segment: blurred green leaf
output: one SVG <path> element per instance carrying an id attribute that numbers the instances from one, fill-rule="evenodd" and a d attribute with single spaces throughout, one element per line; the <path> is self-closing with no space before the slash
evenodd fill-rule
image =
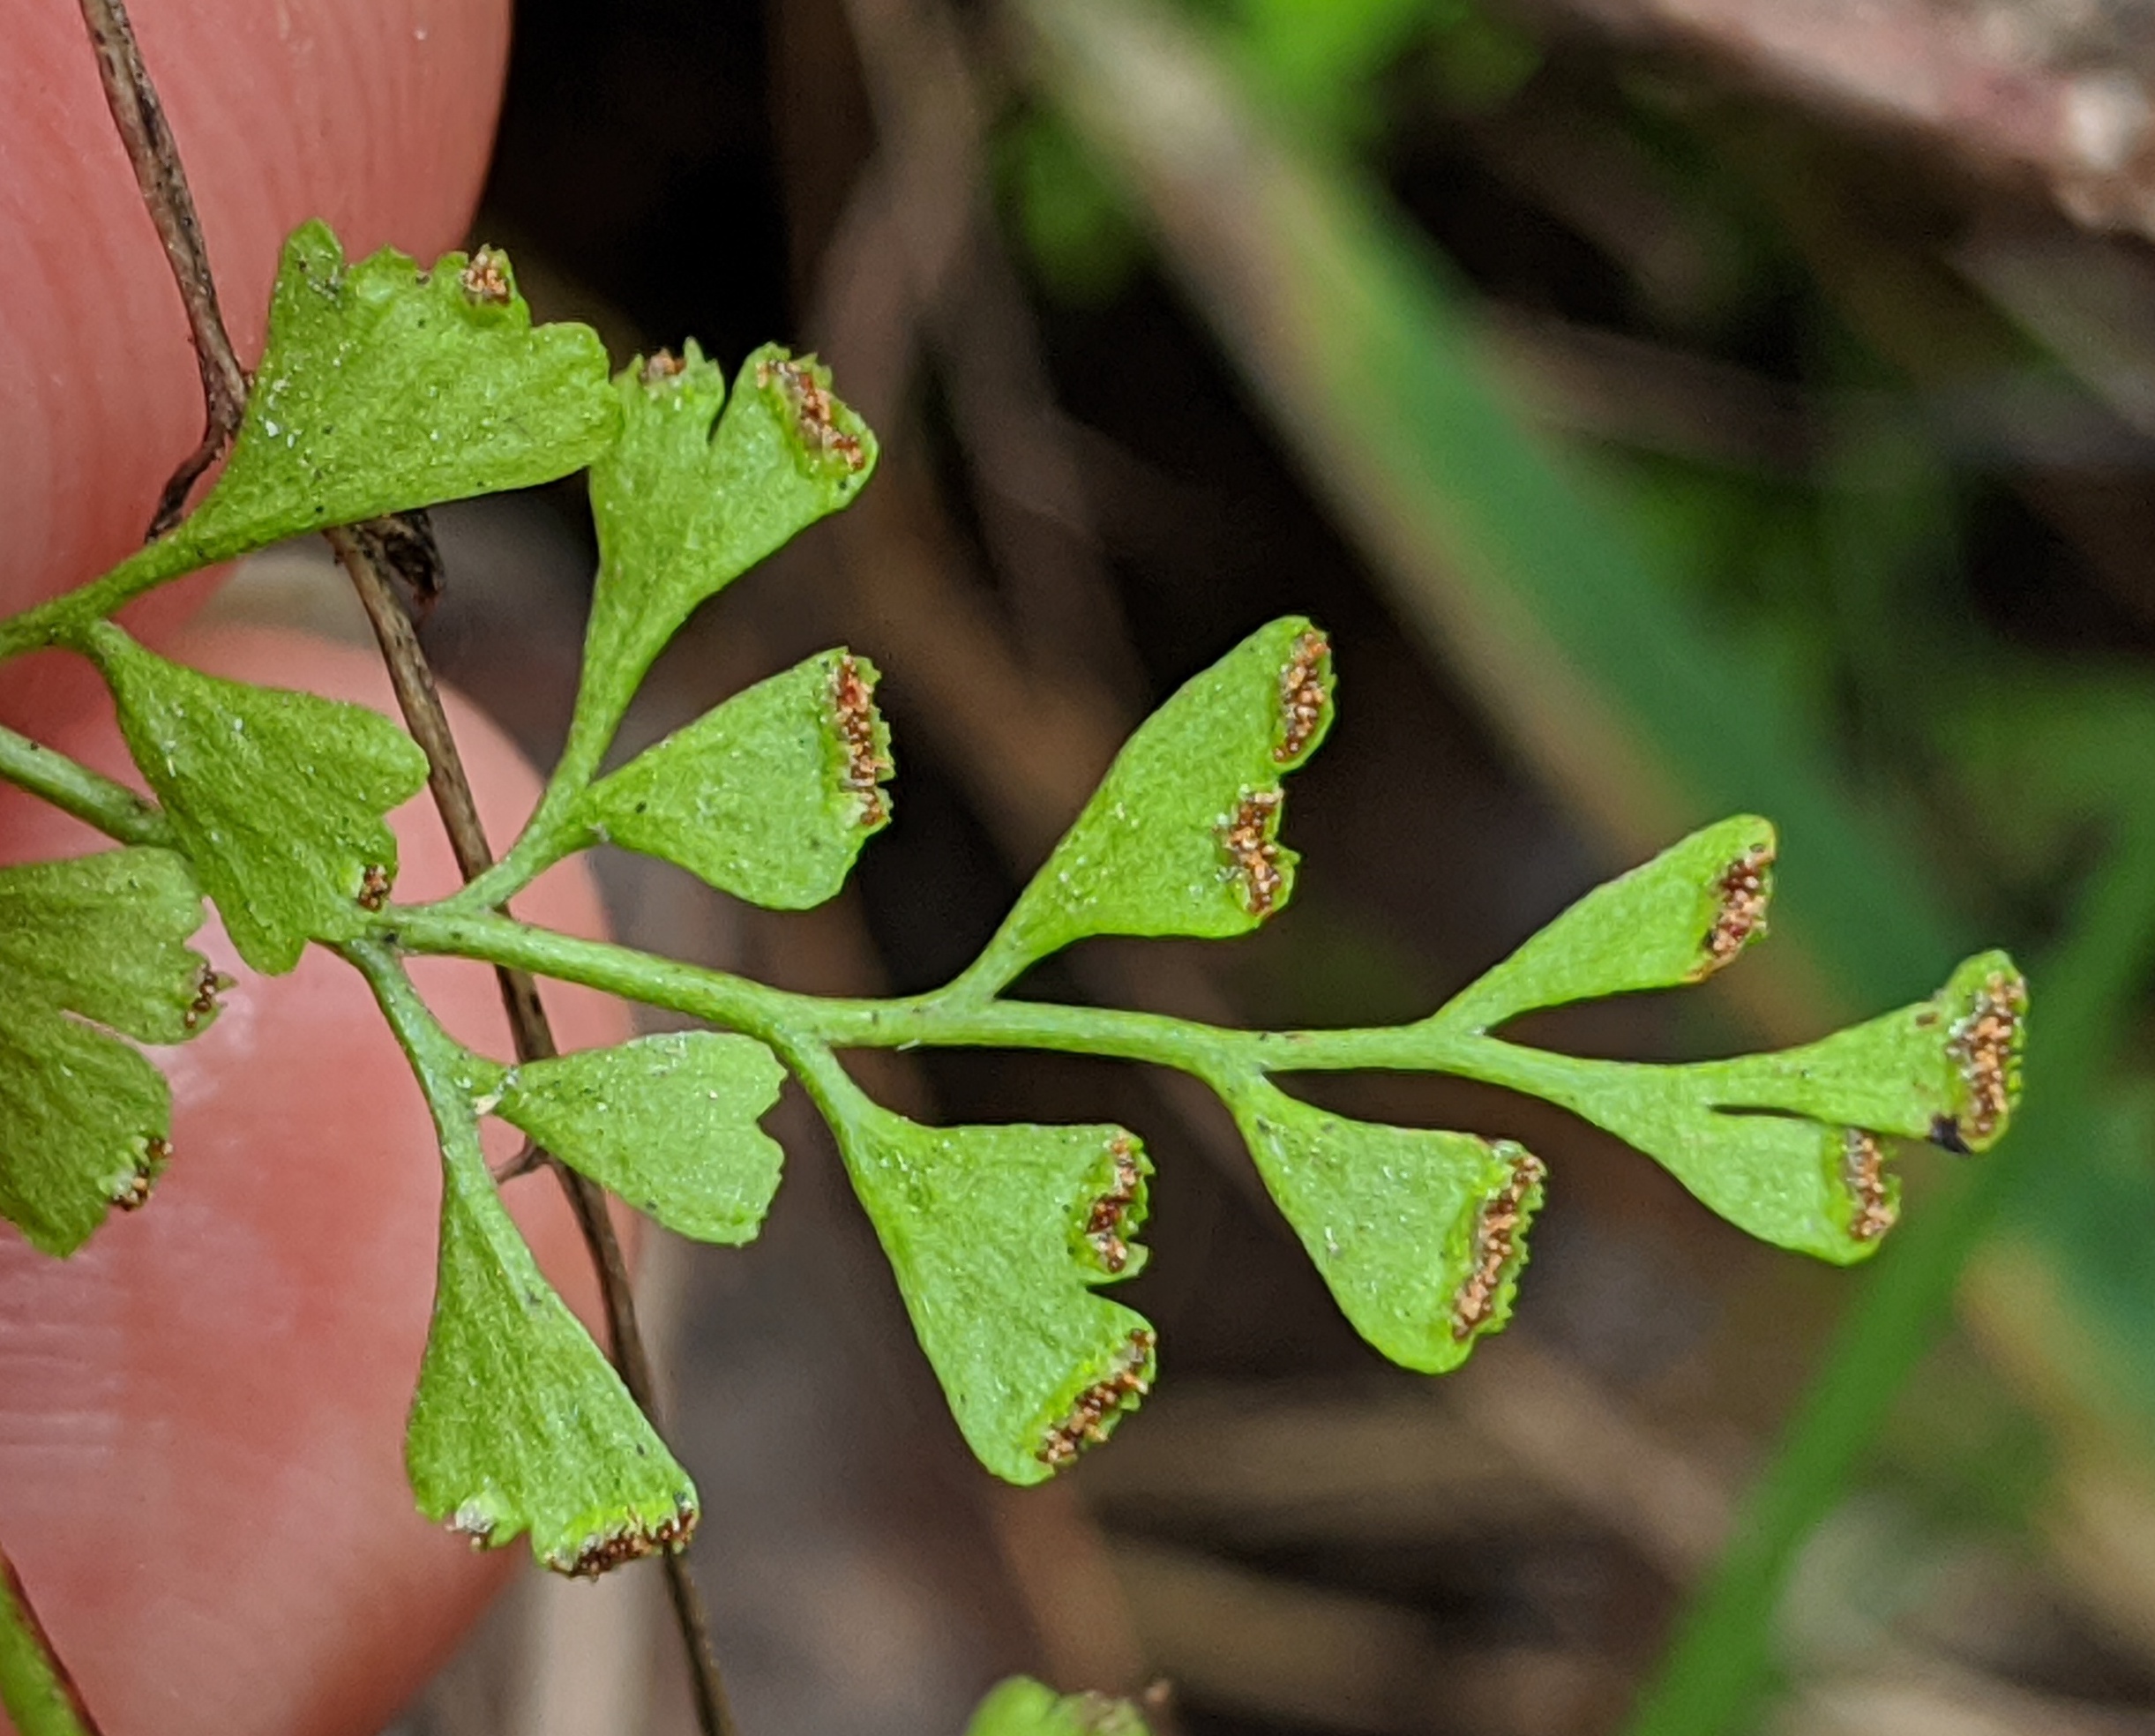
<path id="1" fill-rule="evenodd" d="M 113 691 L 129 752 L 167 810 L 175 832 L 243 960 L 266 975 L 291 970 L 309 940 L 358 938 L 387 898 L 398 868 L 397 845 L 383 817 L 425 786 L 428 765 L 419 747 L 392 722 L 364 707 L 210 677 L 156 656 L 110 624 L 99 623 L 86 643 Z"/>
<path id="2" fill-rule="evenodd" d="M 706 1243 L 740 1244 L 754 1238 L 779 1182 L 783 1153 L 757 1124 L 776 1100 L 785 1071 L 766 1045 L 747 1036 L 686 1031 L 646 1037 L 619 1045 L 522 1064 L 505 1074 L 497 1100 L 481 1104 L 523 1131 L 542 1148 L 676 1232 Z"/>
<path id="3" fill-rule="evenodd" d="M 1328 141 L 1364 138 L 1374 131 L 1381 117 L 1371 86 L 1427 29 L 1433 19 L 1429 0 L 1328 0 L 1315 5 L 1306 0 L 1236 0 L 1236 26 L 1228 41 L 1238 68 L 1261 96 L 1309 131 Z"/>
<path id="4" fill-rule="evenodd" d="M 1143 259 L 1143 238 L 1082 146 L 1057 116 L 1035 109 L 1009 123 L 999 139 L 999 168 L 1021 239 L 1047 287 L 1066 300 L 1090 306 L 1111 301 L 1126 288 Z"/>
<path id="5" fill-rule="evenodd" d="M 967 1736 L 1147 1736 L 1148 1727 L 1132 1703 L 1094 1693 L 1063 1696 L 1035 1680 L 1014 1677 L 999 1684 L 981 1704 L 968 1726 Z"/>
<path id="6" fill-rule="evenodd" d="M 0 869 L 0 1216 L 17 1224 L 34 1246 L 53 1255 L 71 1254 L 98 1228 L 110 1206 L 139 1207 L 170 1152 L 170 1091 L 160 1070 L 113 1031 L 145 1043 L 180 1043 L 213 1020 L 220 979 L 203 957 L 184 944 L 204 919 L 200 895 L 182 857 L 158 849 L 126 849 L 65 860 Z"/>
<path id="7" fill-rule="evenodd" d="M 891 807 L 880 783 L 891 774 L 887 730 L 872 701 L 878 673 L 870 662 L 842 650 L 826 653 L 748 689 L 633 760 L 628 766 L 587 790 L 574 813 L 602 840 L 684 866 L 711 886 L 769 909 L 800 909 L 822 902 L 838 891 L 864 842 L 888 821 Z"/>

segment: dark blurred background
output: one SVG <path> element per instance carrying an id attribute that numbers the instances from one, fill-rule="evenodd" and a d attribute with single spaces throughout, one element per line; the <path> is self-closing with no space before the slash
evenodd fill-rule
<path id="1" fill-rule="evenodd" d="M 1783 826 L 1775 939 L 1710 989 L 1545 1018 L 1537 1040 L 1613 1055 L 1694 1056 L 1796 1039 L 1928 993 L 1961 951 L 2010 945 L 2035 984 L 2031 1112 L 1987 1159 L 1904 1153 L 1908 1221 L 1871 1268 L 1833 1273 L 1745 1241 L 1639 1156 L 1544 1105 L 1418 1077 L 1329 1081 L 1334 1107 L 1526 1140 L 1553 1176 L 1513 1328 L 1438 1382 L 1388 1367 L 1346 1328 L 1204 1092 L 1128 1069 L 1028 1055 L 872 1057 L 861 1075 L 885 1101 L 930 1119 L 1121 1119 L 1156 1160 L 1150 1265 L 1126 1295 L 1161 1328 L 1162 1386 L 1110 1446 L 1043 1491 L 996 1486 L 964 1451 L 819 1126 L 788 1100 L 789 1177 L 762 1241 L 739 1253 L 655 1242 L 644 1301 L 671 1373 L 673 1433 L 707 1503 L 694 1560 L 748 1736 L 947 1734 L 1002 1672 L 1126 1690 L 1164 1678 L 1182 1736 L 1613 1732 L 1657 1680 L 1660 1736 L 1728 1728 L 1828 1736 L 2155 1731 L 2155 1105 L 2144 988 L 2155 929 L 2155 6 L 2114 0 L 526 0 L 482 238 L 508 246 L 540 314 L 591 320 L 621 359 L 692 336 L 729 363 L 769 337 L 820 351 L 885 447 L 872 487 L 696 619 L 639 701 L 628 747 L 828 643 L 872 656 L 898 749 L 897 817 L 834 906 L 782 917 L 737 908 L 659 864 L 607 859 L 617 924 L 634 942 L 816 991 L 924 990 L 964 964 L 1145 708 L 1269 617 L 1307 610 L 1337 644 L 1341 721 L 1287 809 L 1305 869 L 1292 910 L 1237 944 L 1091 944 L 1032 991 L 1265 1023 L 1377 1022 L 1424 1014 L 1597 880 L 1718 814 L 1753 808 Z M 587 1587 L 529 1578 L 399 1729 L 401 1736 L 677 1736 L 692 1726 L 655 1574 Z M 428 630 L 443 668 L 547 758 L 566 726 L 592 546 L 578 486 L 443 514 L 452 588 Z M 1766 1697 L 1732 1723 L 1698 1685 L 1731 1634 L 1765 1648 Z M 225 606 L 297 608 L 272 560 Z M 1727 1544 L 1801 1541 L 1785 1580 Z M 1710 1625 L 1672 1654 L 1687 1604 Z"/>

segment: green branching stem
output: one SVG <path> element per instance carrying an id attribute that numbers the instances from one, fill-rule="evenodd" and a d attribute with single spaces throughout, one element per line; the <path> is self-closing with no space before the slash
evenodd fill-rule
<path id="1" fill-rule="evenodd" d="M 437 905 L 394 908 L 383 917 L 382 936 L 411 954 L 462 956 L 582 985 L 753 1036 L 769 1044 L 811 1086 L 827 1073 L 828 1050 L 948 1047 L 1044 1050 L 1154 1064 L 1182 1071 L 1225 1093 L 1239 1081 L 1276 1073 L 1389 1070 L 1442 1072 L 1564 1103 L 1582 1100 L 1618 1070 L 1639 1073 L 1633 1064 L 1586 1059 L 1517 1045 L 1490 1036 L 1443 1013 L 1410 1026 L 1283 1031 L 1229 1029 L 1142 1011 L 985 997 L 967 976 L 926 995 L 881 1000 L 809 996 L 614 944 L 578 939 L 498 916 L 461 911 L 461 895 Z M 1687 1065 L 1691 1077 L 1713 1080 L 1725 1103 L 1739 1107 L 1758 1093 L 1745 1089 L 1767 1057 Z"/>
<path id="2" fill-rule="evenodd" d="M 357 941 L 336 949 L 367 982 L 425 1097 L 448 1162 L 462 1159 L 483 1168 L 483 1158 L 477 1156 L 476 1126 L 470 1105 L 467 1051 L 443 1030 L 393 952 L 374 942 Z"/>
<path id="3" fill-rule="evenodd" d="M 0 662 L 40 649 L 76 646 L 93 625 L 109 617 L 141 595 L 206 565 L 246 551 L 245 546 L 226 550 L 197 548 L 182 531 L 150 543 L 100 578 L 0 623 Z"/>
<path id="4" fill-rule="evenodd" d="M 593 842 L 589 828 L 576 819 L 572 812 L 575 799 L 590 782 L 591 770 L 570 773 L 570 760 L 565 757 L 526 827 L 499 860 L 441 903 L 441 909 L 475 913 L 498 909 L 549 869 Z"/>
<path id="5" fill-rule="evenodd" d="M 123 786 L 5 727 L 0 725 L 0 779 L 11 782 L 124 844 L 172 847 L 175 841 L 162 812 Z"/>

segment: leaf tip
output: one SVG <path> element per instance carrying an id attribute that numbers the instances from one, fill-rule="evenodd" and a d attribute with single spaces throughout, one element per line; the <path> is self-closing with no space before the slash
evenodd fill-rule
<path id="1" fill-rule="evenodd" d="M 1508 1291 L 1514 1286 L 1526 1257 L 1525 1234 L 1542 1201 L 1546 1166 L 1537 1156 L 1509 1141 L 1499 1141 L 1492 1149 L 1507 1165 L 1507 1173 L 1496 1191 L 1485 1198 L 1478 1215 L 1472 1239 L 1472 1264 L 1467 1277 L 1455 1294 L 1451 1313 L 1451 1333 L 1455 1341 L 1463 1344 L 1480 1333 L 1500 1327 L 1508 1312 Z"/>
<path id="2" fill-rule="evenodd" d="M 1150 1388 L 1156 1368 L 1156 1335 L 1148 1328 L 1133 1328 L 1104 1374 L 1080 1390 L 1068 1410 L 1047 1429 L 1035 1456 L 1052 1472 L 1066 1468 L 1088 1448 L 1105 1442 L 1124 1413 L 1134 1410 Z"/>

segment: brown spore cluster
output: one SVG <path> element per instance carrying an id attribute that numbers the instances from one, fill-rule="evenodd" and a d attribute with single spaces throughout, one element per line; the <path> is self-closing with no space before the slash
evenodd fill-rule
<path id="1" fill-rule="evenodd" d="M 1462 1343 L 1492 1319 L 1504 1280 L 1520 1253 L 1522 1231 L 1531 1207 L 1531 1198 L 1545 1176 L 1545 1165 L 1531 1153 L 1521 1152 L 1514 1160 L 1503 1187 L 1484 1202 L 1477 1225 L 1474 1246 L 1476 1267 L 1455 1298 L 1452 1313 L 1452 1336 Z"/>
<path id="2" fill-rule="evenodd" d="M 497 250 L 483 247 L 473 255 L 459 278 L 464 294 L 476 304 L 507 307 L 514 293 L 507 273 L 505 258 Z"/>
<path id="3" fill-rule="evenodd" d="M 1969 1094 L 1971 1104 L 1963 1133 L 1964 1140 L 1979 1147 L 1994 1137 L 2009 1114 L 2017 1085 L 2017 1051 L 2027 1000 L 2024 982 L 2002 971 L 1991 973 L 1967 1014 L 1953 1025 L 1947 1047 Z"/>
<path id="4" fill-rule="evenodd" d="M 1108 1147 L 1113 1169 L 1111 1189 L 1093 1202 L 1086 1225 L 1086 1238 L 1110 1274 L 1119 1275 L 1127 1266 L 1131 1251 L 1126 1238 L 1128 1216 L 1136 1201 L 1142 1178 L 1134 1142 L 1126 1134 L 1116 1134 Z"/>
<path id="5" fill-rule="evenodd" d="M 767 388 L 775 384 L 789 403 L 797 432 L 813 453 L 835 457 L 852 472 L 864 468 L 867 456 L 859 439 L 839 425 L 835 418 L 836 401 L 817 378 L 812 360 L 774 359 L 759 363 L 757 372 L 758 385 Z"/>
<path id="6" fill-rule="evenodd" d="M 647 388 L 654 388 L 681 375 L 686 369 L 685 361 L 668 349 L 661 348 L 644 361 L 640 370 L 640 382 Z"/>
<path id="7" fill-rule="evenodd" d="M 1893 1227 L 1899 1216 L 1886 1184 L 1881 1143 L 1876 1135 L 1861 1129 L 1849 1128 L 1844 1132 L 1841 1176 L 1855 1204 L 1848 1231 L 1852 1238 L 1862 1243 L 1874 1241 Z"/>
<path id="8" fill-rule="evenodd" d="M 1770 871 L 1775 857 L 1771 847 L 1763 845 L 1752 849 L 1729 864 L 1714 885 L 1717 912 L 1704 941 L 1708 973 L 1726 965 L 1753 938 L 1763 932 L 1769 894 Z"/>
<path id="9" fill-rule="evenodd" d="M 357 902 L 361 907 L 370 912 L 379 912 L 387 903 L 392 884 L 391 876 L 385 864 L 368 864 L 363 870 Z"/>
<path id="10" fill-rule="evenodd" d="M 206 962 L 198 968 L 193 998 L 182 1014 L 182 1024 L 186 1030 L 192 1031 L 216 1010 L 218 994 L 233 985 L 231 981 Z"/>
<path id="11" fill-rule="evenodd" d="M 677 1510 L 671 1516 L 649 1528 L 636 1527 L 601 1533 L 583 1545 L 563 1570 L 571 1577 L 595 1578 L 625 1563 L 685 1545 L 694 1529 L 697 1517 L 693 1511 Z"/>
<path id="12" fill-rule="evenodd" d="M 842 653 L 834 662 L 832 681 L 832 700 L 834 720 L 848 759 L 842 779 L 844 788 L 860 798 L 859 823 L 864 827 L 879 826 L 888 815 L 880 780 L 890 768 L 878 751 L 872 685 L 852 656 Z"/>
<path id="13" fill-rule="evenodd" d="M 1328 698 L 1322 677 L 1324 666 L 1329 653 L 1328 642 L 1322 633 L 1312 628 L 1298 637 L 1280 677 L 1281 739 L 1273 751 L 1274 760 L 1285 765 L 1299 759 L 1321 724 Z"/>
<path id="14" fill-rule="evenodd" d="M 155 1178 L 169 1163 L 172 1154 L 171 1143 L 161 1136 L 151 1135 L 146 1139 L 143 1160 L 110 1195 L 111 1203 L 120 1210 L 132 1212 L 147 1203 Z"/>
<path id="15" fill-rule="evenodd" d="M 1234 813 L 1222 828 L 1222 844 L 1242 885 L 1246 906 L 1253 916 L 1263 919 L 1276 908 L 1285 889 L 1285 873 L 1280 864 L 1280 849 L 1272 834 L 1283 793 L 1275 788 L 1245 792 Z"/>
<path id="16" fill-rule="evenodd" d="M 1049 1431 L 1037 1453 L 1039 1460 L 1057 1470 L 1071 1463 L 1087 1447 L 1105 1441 L 1119 1412 L 1148 1392 L 1150 1384 L 1145 1371 L 1150 1360 L 1156 1337 L 1149 1329 L 1133 1330 L 1112 1373 L 1081 1391 L 1069 1414 Z"/>

